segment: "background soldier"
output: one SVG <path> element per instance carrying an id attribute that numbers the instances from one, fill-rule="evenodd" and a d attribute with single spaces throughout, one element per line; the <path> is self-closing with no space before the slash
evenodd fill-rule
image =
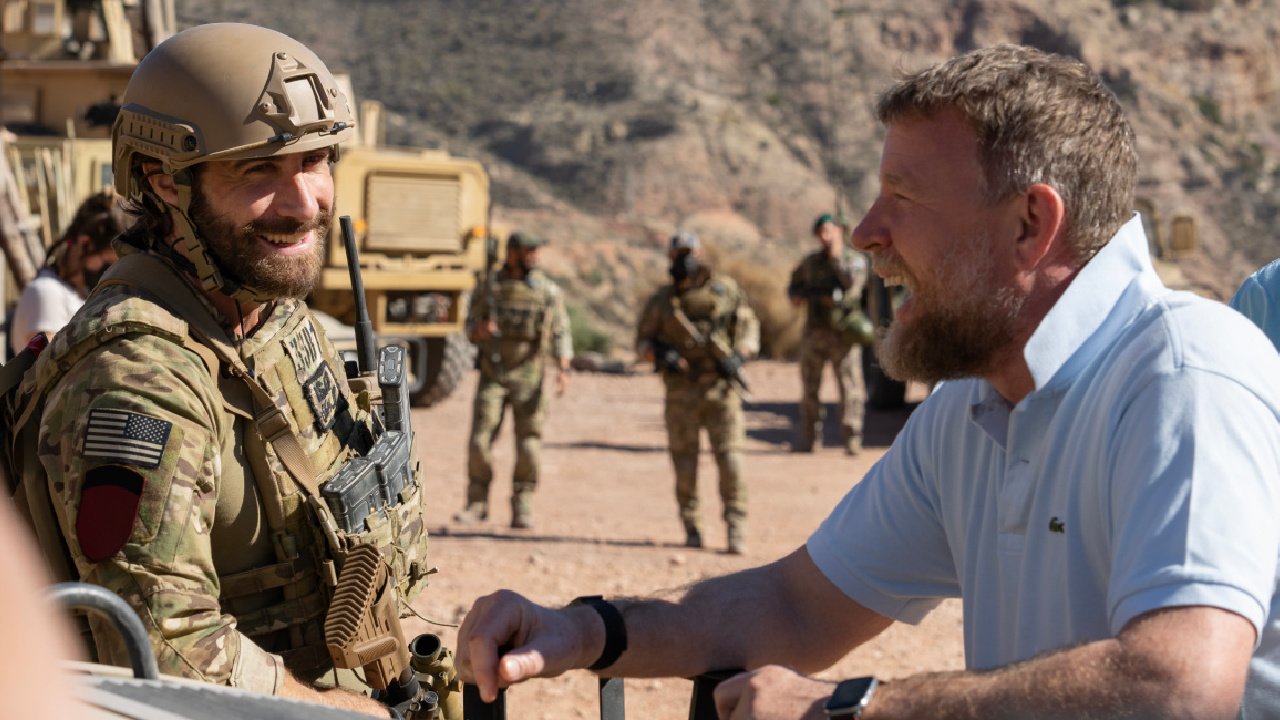
<path id="1" fill-rule="evenodd" d="M 376 531 L 350 536 L 337 529 L 316 488 L 371 444 L 371 407 L 359 404 L 344 379 L 343 362 L 302 299 L 318 281 L 335 198 L 331 168 L 341 143 L 354 133 L 353 117 L 331 74 L 315 54 L 285 35 L 259 27 L 229 23 L 197 26 L 172 37 L 148 54 L 135 70 L 113 131 L 113 170 L 118 189 L 140 217 L 115 245 L 122 257 L 30 371 L 48 389 L 39 437 L 39 451 L 63 538 L 82 579 L 118 592 L 140 615 L 162 672 L 261 692 L 301 698 L 384 716 L 388 710 L 370 698 L 340 690 L 318 691 L 305 681 L 333 674 L 323 628 L 336 570 L 351 542 L 374 542 L 393 567 L 402 604 L 425 585 L 427 571 L 420 486 L 414 477 L 409 495 Z M 90 620 L 101 661 L 128 665 L 127 655 L 115 632 L 95 618 Z"/>
<path id="2" fill-rule="evenodd" d="M 676 495 L 688 547 L 703 547 L 702 529 L 697 490 L 697 471 L 700 428 L 706 427 L 719 472 L 719 490 L 723 505 L 723 516 L 728 526 L 728 552 L 739 555 L 746 551 L 745 532 L 747 493 L 742 474 L 741 452 L 745 433 L 740 391 L 731 384 L 731 378 L 740 377 L 743 361 L 758 351 L 758 323 L 738 285 L 730 278 L 714 274 L 702 261 L 699 239 L 691 233 L 682 232 L 671 238 L 669 254 L 672 284 L 663 287 L 646 303 L 637 327 L 636 352 L 662 373 L 665 386 L 665 418 L 676 481 Z"/>
<path id="3" fill-rule="evenodd" d="M 813 223 L 813 232 L 822 248 L 806 256 L 792 273 L 787 292 L 794 306 L 807 306 L 805 326 L 800 346 L 800 367 L 803 390 L 798 433 L 793 449 L 798 452 L 813 452 L 815 440 L 821 442 L 822 422 L 819 394 L 824 367 L 828 362 L 832 367 L 839 390 L 838 415 L 841 427 L 841 441 L 847 455 L 855 455 L 861 450 L 864 409 L 860 342 L 865 341 L 861 297 L 867 274 L 867 263 L 864 255 L 843 243 L 843 230 L 831 214 L 823 214 Z"/>
<path id="4" fill-rule="evenodd" d="M 559 287 L 537 267 L 539 248 L 545 244 L 545 239 L 517 231 L 508 237 L 505 268 L 490 277 L 483 291 L 473 295 L 469 324 L 471 341 L 480 347 L 480 377 L 474 402 L 472 427 L 469 444 L 467 503 L 463 511 L 454 516 L 454 521 L 468 525 L 488 519 L 489 490 L 493 475 L 492 446 L 500 430 L 506 405 L 512 408 L 516 448 L 513 483 L 511 528 L 532 529 L 532 496 L 538 482 L 543 425 L 549 404 L 543 391 L 544 357 L 548 354 L 556 361 L 558 397 L 567 391 L 567 372 L 573 353 L 569 324 Z"/>

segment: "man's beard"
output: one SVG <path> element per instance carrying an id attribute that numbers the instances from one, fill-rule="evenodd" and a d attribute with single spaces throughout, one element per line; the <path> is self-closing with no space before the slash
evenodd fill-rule
<path id="1" fill-rule="evenodd" d="M 913 293 L 914 317 L 908 325 L 895 320 L 876 350 L 881 366 L 889 376 L 902 381 L 912 380 L 929 383 L 958 378 L 980 376 L 991 368 L 1000 353 L 1010 348 L 1017 334 L 1017 319 L 1026 298 L 1009 282 L 995 287 L 996 273 L 988 233 L 978 233 L 953 247 L 933 273 L 931 285 L 925 286 L 903 266 L 894 266 L 895 270 L 909 278 Z"/>
<path id="2" fill-rule="evenodd" d="M 210 208 L 202 193 L 195 192 L 190 207 L 190 216 L 209 253 L 220 270 L 235 281 L 260 293 L 279 298 L 305 298 L 318 284 L 324 261 L 325 241 L 332 223 L 331 211 L 322 209 L 308 223 L 289 218 L 256 219 L 239 227 Z M 299 234 L 315 230 L 315 243 L 308 253 L 295 256 L 286 256 L 269 253 L 260 243 L 258 236 L 265 234 Z"/>

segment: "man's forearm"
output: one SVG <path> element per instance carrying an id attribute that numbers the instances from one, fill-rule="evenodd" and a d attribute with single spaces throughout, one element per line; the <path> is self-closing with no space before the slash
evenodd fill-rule
<path id="1" fill-rule="evenodd" d="M 740 668 L 749 669 L 769 664 L 781 664 L 812 672 L 830 666 L 854 647 L 881 632 L 891 621 L 851 601 L 825 579 L 802 549 L 774 563 L 722 577 L 703 581 L 665 598 L 641 601 L 617 601 L 628 631 L 628 648 L 615 665 L 601 674 L 612 676 L 651 677 L 669 676 L 686 677 L 713 670 Z"/>
<path id="2" fill-rule="evenodd" d="M 284 685 L 279 694 L 280 696 L 363 713 L 376 717 L 390 717 L 387 707 L 367 696 L 348 690 L 337 688 L 322 691 L 297 679 L 291 674 L 286 674 Z"/>
<path id="3" fill-rule="evenodd" d="M 1199 625 L 1181 625 L 1182 629 L 1204 633 L 1185 644 L 1169 636 L 1125 637 L 1092 642 L 987 672 L 960 672 L 923 675 L 887 683 L 880 689 L 862 717 L 868 720 L 890 720 L 900 718 L 933 718 L 939 720 L 989 720 L 993 718 L 1151 719 L 1192 718 L 1199 720 L 1235 718 L 1242 697 L 1252 636 L 1217 622 L 1246 622 L 1211 608 L 1187 608 L 1202 615 Z M 1222 613 L 1218 618 L 1204 613 Z"/>

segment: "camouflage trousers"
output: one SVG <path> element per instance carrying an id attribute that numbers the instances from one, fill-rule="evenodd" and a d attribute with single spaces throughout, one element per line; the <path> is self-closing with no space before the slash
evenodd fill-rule
<path id="1" fill-rule="evenodd" d="M 511 406 L 515 435 L 516 457 L 513 475 L 512 511 L 530 512 L 531 495 L 538 484 L 543 425 L 548 409 L 548 401 L 543 391 L 542 362 L 524 364 L 495 378 L 482 371 L 473 406 L 472 425 L 469 442 L 467 504 L 488 502 L 489 488 L 493 478 L 492 446 L 501 429 L 506 407 Z"/>
<path id="2" fill-rule="evenodd" d="M 724 380 L 718 380 L 712 384 L 695 384 L 676 376 L 666 380 L 665 418 L 671 459 L 674 467 L 679 514 L 686 530 L 702 530 L 697 487 L 697 472 L 701 429 L 705 427 L 719 473 L 719 492 L 722 502 L 724 519 L 732 528 L 745 525 L 747 492 L 742 472 L 742 452 L 745 436 L 745 425 L 740 397 Z"/>
<path id="3" fill-rule="evenodd" d="M 833 369 L 839 392 L 837 412 L 841 429 L 841 442 L 845 444 L 851 437 L 861 437 L 864 420 L 864 390 L 861 361 L 861 346 L 844 341 L 838 332 L 831 330 L 807 330 L 801 340 L 799 361 L 803 391 L 800 407 L 800 422 L 797 443 L 807 449 L 816 441 L 821 441 L 822 431 L 821 405 L 819 395 L 824 367 L 829 363 Z"/>

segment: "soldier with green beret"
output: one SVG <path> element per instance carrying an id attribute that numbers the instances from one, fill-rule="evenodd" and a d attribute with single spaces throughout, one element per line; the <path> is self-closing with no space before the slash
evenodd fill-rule
<path id="1" fill-rule="evenodd" d="M 793 449 L 798 452 L 812 452 L 815 444 L 821 442 L 822 419 L 819 395 L 824 367 L 831 364 L 839 391 L 838 416 L 841 428 L 841 442 L 846 454 L 855 455 L 861 450 L 864 409 L 861 345 L 871 341 L 870 325 L 862 311 L 861 294 L 867 278 L 868 266 L 865 256 L 843 242 L 843 228 L 832 214 L 822 214 L 813 222 L 812 231 L 821 248 L 807 255 L 793 271 L 787 291 L 793 306 L 805 308 L 805 325 L 801 341 L 799 362 L 802 382 L 799 425 Z"/>

